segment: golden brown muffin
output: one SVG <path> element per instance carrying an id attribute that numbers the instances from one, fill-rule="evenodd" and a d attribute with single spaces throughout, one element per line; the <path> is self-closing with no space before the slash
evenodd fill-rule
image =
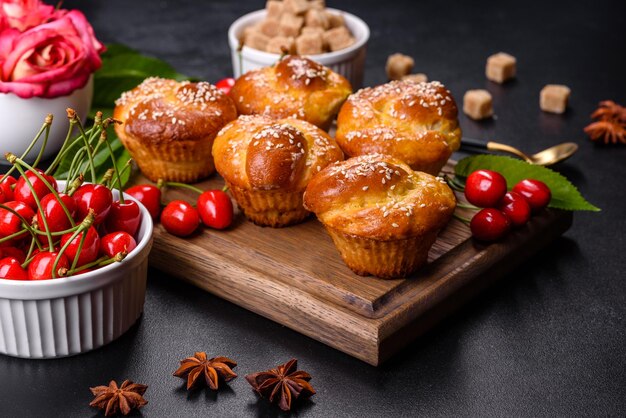
<path id="1" fill-rule="evenodd" d="M 448 223 L 456 206 L 455 196 L 443 180 L 423 172 L 413 171 L 408 165 L 393 157 L 375 154 L 351 158 L 329 166 L 318 174 L 309 182 L 304 197 L 304 207 L 315 213 L 328 231 L 346 264 L 357 274 L 377 276 L 383 278 L 394 278 L 408 275 L 426 263 L 429 250 L 441 229 Z"/>
<path id="2" fill-rule="evenodd" d="M 450 92 L 438 81 L 417 83 L 409 81 L 394 81 L 380 86 L 363 89 L 350 96 L 341 109 L 337 121 L 336 140 L 346 155 L 353 156 L 375 153 L 391 155 L 402 160 L 414 169 L 437 175 L 452 153 L 460 147 L 461 131 L 457 118 L 457 106 Z"/>
<path id="3" fill-rule="evenodd" d="M 286 56 L 274 66 L 253 70 L 243 75 L 237 80 L 230 93 L 237 107 L 239 114 L 261 114 L 271 116 L 275 118 L 295 118 L 307 121 L 323 129 L 328 130 L 340 107 L 352 91 L 351 85 L 344 77 L 321 65 L 307 58 L 296 56 Z"/>
<path id="4" fill-rule="evenodd" d="M 147 79 L 133 90 L 124 93 L 116 102 L 114 117 L 124 123 L 115 127 L 115 131 L 143 173 L 152 181 L 162 179 L 167 181 L 194 182 L 210 175 L 215 170 L 211 153 L 214 138 L 222 127 L 237 117 L 235 106 L 230 98 L 214 86 L 206 82 L 191 83 L 153 77 Z"/>
<path id="5" fill-rule="evenodd" d="M 287 226 L 304 220 L 309 214 L 302 205 L 302 195 L 311 177 L 329 164 L 343 159 L 343 154 L 333 139 L 325 132 L 308 122 L 290 118 L 276 120 L 266 116 L 256 115 L 244 115 L 224 127 L 217 136 L 213 148 L 213 154 L 217 171 L 225 180 L 233 196 L 246 216 L 258 225 L 277 227 Z"/>

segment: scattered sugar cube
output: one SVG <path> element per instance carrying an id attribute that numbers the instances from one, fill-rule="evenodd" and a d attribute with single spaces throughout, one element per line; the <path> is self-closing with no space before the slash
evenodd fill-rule
<path id="1" fill-rule="evenodd" d="M 487 59 L 486 70 L 486 77 L 490 80 L 501 84 L 515 77 L 516 73 L 516 58 L 504 52 L 499 52 L 499 53 L 492 55 Z"/>
<path id="2" fill-rule="evenodd" d="M 260 23 L 259 28 L 262 33 L 267 36 L 271 38 L 279 35 L 279 21 L 277 20 L 271 19 L 267 19 Z"/>
<path id="3" fill-rule="evenodd" d="M 389 56 L 386 63 L 386 71 L 387 75 L 390 80 L 400 80 L 404 76 L 410 74 L 413 68 L 414 64 L 414 60 L 410 56 L 404 55 L 400 53 L 396 53 Z"/>
<path id="4" fill-rule="evenodd" d="M 270 19 L 279 20 L 284 10 L 284 5 L 282 1 L 270 0 L 266 2 L 267 18 Z"/>
<path id="5" fill-rule="evenodd" d="M 329 21 L 325 13 L 316 9 L 311 9 L 306 12 L 305 19 L 305 27 L 319 27 L 325 29 L 329 29 Z"/>
<path id="6" fill-rule="evenodd" d="M 323 43 L 322 36 L 315 34 L 301 34 L 296 40 L 296 48 L 297 54 L 302 55 L 310 55 L 319 54 L 323 52 Z"/>
<path id="7" fill-rule="evenodd" d="M 417 73 L 415 74 L 409 74 L 402 77 L 403 82 L 404 81 L 408 81 L 416 83 L 427 82 L 428 78 L 426 74 L 421 73 Z"/>
<path id="8" fill-rule="evenodd" d="M 356 42 L 346 27 L 338 27 L 329 30 L 324 33 L 324 41 L 328 44 L 331 51 L 335 51 L 340 50 L 346 48 Z"/>
<path id="9" fill-rule="evenodd" d="M 307 0 L 284 0 L 284 6 L 285 10 L 295 15 L 300 15 L 305 13 L 309 8 L 309 4 Z"/>
<path id="10" fill-rule="evenodd" d="M 294 38 L 292 37 L 277 36 L 269 40 L 268 45 L 267 43 L 266 51 L 270 53 L 282 54 L 284 53 L 283 48 L 290 54 L 296 52 Z"/>
<path id="11" fill-rule="evenodd" d="M 327 19 L 329 23 L 329 28 L 335 28 L 345 26 L 345 21 L 343 15 L 335 13 L 329 12 L 325 12 Z"/>
<path id="12" fill-rule="evenodd" d="M 309 3 L 310 10 L 311 9 L 324 10 L 326 6 L 325 4 L 325 0 L 310 0 Z"/>
<path id="13" fill-rule="evenodd" d="M 564 113 L 567 107 L 568 101 L 571 91 L 566 85 L 547 84 L 540 92 L 540 107 L 543 111 L 547 112 L 560 114 Z"/>
<path id="14" fill-rule="evenodd" d="M 244 43 L 248 47 L 263 51 L 267 50 L 266 49 L 267 44 L 269 41 L 269 37 L 265 36 L 260 30 L 257 29 L 249 31 L 245 36 Z"/>
<path id="15" fill-rule="evenodd" d="M 299 34 L 304 22 L 304 19 L 289 13 L 284 13 L 281 18 L 279 26 L 279 33 L 284 36 L 297 37 Z"/>
<path id="16" fill-rule="evenodd" d="M 479 89 L 469 90 L 465 93 L 463 101 L 463 110 L 466 115 L 475 120 L 485 119 L 493 115 L 492 96 L 487 90 Z"/>

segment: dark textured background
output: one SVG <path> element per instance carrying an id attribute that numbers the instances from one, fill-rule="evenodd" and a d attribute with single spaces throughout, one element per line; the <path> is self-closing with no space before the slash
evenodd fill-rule
<path id="1" fill-rule="evenodd" d="M 0 416 L 74 417 L 99 415 L 87 406 L 91 398 L 88 387 L 126 378 L 149 384 L 143 416 L 272 416 L 283 415 L 256 398 L 242 375 L 272 366 L 294 357 L 314 376 L 312 383 L 319 393 L 292 415 L 307 417 L 380 416 L 622 416 L 626 415 L 626 331 L 625 236 L 626 147 L 596 147 L 581 133 L 598 101 L 608 98 L 626 104 L 625 11 L 624 1 L 563 2 L 529 1 L 520 2 L 482 1 L 480 6 L 464 2 L 362 1 L 328 1 L 329 5 L 351 11 L 369 23 L 372 32 L 367 61 L 366 84 L 383 83 L 385 58 L 398 50 L 415 57 L 416 70 L 445 83 L 459 100 L 468 88 L 485 88 L 493 93 L 497 121 L 477 123 L 460 116 L 466 136 L 500 140 L 532 152 L 565 140 L 578 142 L 581 151 L 558 168 L 580 187 L 586 198 L 604 209 L 600 214 L 576 213 L 572 230 L 434 330 L 418 340 L 382 367 L 374 368 L 290 330 L 157 272 L 151 270 L 144 317 L 121 339 L 95 352 L 63 360 L 29 361 L 0 356 Z M 230 74 L 230 59 L 226 39 L 227 26 L 239 15 L 262 7 L 262 1 L 194 1 L 138 0 L 76 1 L 65 1 L 65 7 L 83 9 L 103 42 L 121 42 L 169 61 L 181 72 L 214 81 Z M 201 391 L 188 394 L 172 375 L 179 360 L 197 349 L 238 359 L 240 377 L 217 393 Z M 502 87 L 484 80 L 485 57 L 502 49 L 518 57 L 518 80 Z M 538 108 L 538 93 L 545 83 L 564 83 L 572 88 L 570 108 L 564 116 L 544 114 Z"/>

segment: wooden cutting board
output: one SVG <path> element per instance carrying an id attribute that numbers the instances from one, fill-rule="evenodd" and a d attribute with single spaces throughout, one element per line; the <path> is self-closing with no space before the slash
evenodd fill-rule
<path id="1" fill-rule="evenodd" d="M 513 232 L 502 242 L 489 245 L 481 245 L 471 240 L 468 226 L 455 219 L 444 229 L 430 251 L 428 266 L 410 277 L 396 280 L 384 280 L 356 275 L 346 267 L 322 225 L 313 217 L 299 225 L 277 229 L 256 226 L 237 211 L 235 225 L 224 231 L 202 229 L 192 237 L 181 239 L 169 234 L 159 225 L 155 226 L 154 243 L 150 258 L 150 265 L 169 274 L 373 365 L 380 364 L 488 285 L 567 230 L 572 222 L 571 212 L 547 210 L 534 217 L 527 226 Z M 223 182 L 218 175 L 198 185 L 203 189 L 222 188 Z M 195 197 L 191 191 L 168 190 L 166 200 L 184 196 Z M 146 180 L 138 176 L 134 183 L 142 183 Z"/>

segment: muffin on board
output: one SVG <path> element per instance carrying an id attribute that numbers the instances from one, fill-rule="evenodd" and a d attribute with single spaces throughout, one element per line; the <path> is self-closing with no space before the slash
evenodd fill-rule
<path id="1" fill-rule="evenodd" d="M 132 90 L 124 93 L 116 102 L 114 117 L 124 123 L 115 126 L 116 133 L 146 177 L 155 182 L 161 179 L 168 181 L 187 182 L 195 182 L 212 174 L 215 170 L 211 153 L 214 138 L 222 127 L 237 117 L 235 105 L 229 97 L 214 86 L 206 82 L 178 82 L 174 80 L 151 77 Z"/>
<path id="2" fill-rule="evenodd" d="M 347 156 L 355 156 L 376 153 L 380 153 L 393 156 L 403 161 L 415 170 L 437 175 L 451 155 L 460 146 L 461 132 L 457 117 L 458 112 L 456 104 L 450 92 L 438 81 L 429 82 L 393 81 L 376 87 L 362 89 L 350 96 L 340 110 L 337 121 L 336 140 Z"/>
<path id="3" fill-rule="evenodd" d="M 391 156 L 372 154 L 352 158 L 328 166 L 310 181 L 304 196 L 304 206 L 315 214 L 327 230 L 348 267 L 360 275 L 370 275 L 386 278 L 402 277 L 411 273 L 426 263 L 429 250 L 436 239 L 438 233 L 449 221 L 456 206 L 455 196 L 450 188 L 440 179 L 426 173 L 413 171 L 407 164 Z"/>
<path id="4" fill-rule="evenodd" d="M 351 85 L 344 77 L 321 65 L 307 58 L 298 56 L 288 55 L 281 59 L 276 65 L 253 70 L 241 76 L 235 83 L 230 93 L 237 107 L 239 114 L 260 114 L 280 118 L 295 118 L 307 121 L 327 131 L 336 116 L 341 106 L 352 91 Z"/>
<path id="5" fill-rule="evenodd" d="M 324 131 L 305 121 L 289 118 L 276 120 L 267 116 L 255 115 L 243 115 L 223 128 L 217 136 L 213 148 L 213 155 L 218 173 L 223 177 L 233 196 L 247 218 L 261 226 L 281 227 L 300 222 L 310 214 L 302 205 L 302 195 L 310 179 L 329 164 L 343 159 L 343 154 L 333 139 Z"/>

